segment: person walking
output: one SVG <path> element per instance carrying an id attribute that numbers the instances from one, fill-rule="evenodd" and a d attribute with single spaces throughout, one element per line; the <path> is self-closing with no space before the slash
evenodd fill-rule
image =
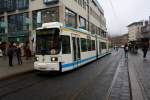
<path id="1" fill-rule="evenodd" d="M 16 54 L 17 56 L 18 64 L 21 65 L 22 63 L 21 54 L 22 56 L 21 52 L 21 48 L 19 44 L 17 44 Z"/>
<path id="2" fill-rule="evenodd" d="M 31 51 L 29 47 L 26 47 L 26 60 L 30 59 L 28 58 L 31 57 Z"/>
<path id="3" fill-rule="evenodd" d="M 13 62 L 14 49 L 13 44 L 10 44 L 7 50 L 7 54 L 9 58 L 9 66 L 12 67 L 13 65 L 12 61 Z"/>
<path id="4" fill-rule="evenodd" d="M 127 42 L 124 47 L 125 57 L 126 58 L 128 58 L 128 47 Z"/>
<path id="5" fill-rule="evenodd" d="M 149 46 L 149 44 L 146 40 L 143 44 L 142 50 L 143 52 L 143 58 L 145 62 L 147 60 L 146 57 Z"/>

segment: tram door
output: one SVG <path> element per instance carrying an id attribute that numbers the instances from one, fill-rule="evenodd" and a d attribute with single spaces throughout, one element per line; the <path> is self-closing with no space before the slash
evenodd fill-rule
<path id="1" fill-rule="evenodd" d="M 78 66 L 79 63 L 80 58 L 81 59 L 80 46 L 80 41 L 79 37 L 78 37 L 75 35 L 72 36 L 73 50 L 73 60 L 78 62 L 76 62 Z M 74 67 L 76 66 L 75 64 Z"/>

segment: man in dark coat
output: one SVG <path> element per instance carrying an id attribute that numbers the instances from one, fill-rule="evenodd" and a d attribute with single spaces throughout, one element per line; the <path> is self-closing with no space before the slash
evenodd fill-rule
<path id="1" fill-rule="evenodd" d="M 18 64 L 22 64 L 21 53 L 21 48 L 19 44 L 17 44 L 16 54 L 17 56 Z"/>
<path id="2" fill-rule="evenodd" d="M 13 66 L 12 62 L 13 60 L 14 48 L 12 44 L 10 44 L 7 50 L 7 54 L 9 58 L 9 66 Z"/>
<path id="3" fill-rule="evenodd" d="M 143 57 L 145 61 L 146 59 L 146 57 L 149 46 L 149 41 L 148 43 L 147 41 L 143 43 L 142 52 L 143 50 Z"/>
<path id="4" fill-rule="evenodd" d="M 125 58 L 128 58 L 128 47 L 127 42 L 124 46 Z"/>

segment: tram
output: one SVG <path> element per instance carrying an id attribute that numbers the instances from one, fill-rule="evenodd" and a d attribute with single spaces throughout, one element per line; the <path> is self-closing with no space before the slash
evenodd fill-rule
<path id="1" fill-rule="evenodd" d="M 50 71 L 63 72 L 71 70 L 81 66 L 85 64 L 95 60 L 109 53 L 108 45 L 107 40 L 102 39 L 100 36 L 89 34 L 91 33 L 87 31 L 82 29 L 78 29 L 72 28 L 65 26 L 61 23 L 57 22 L 53 22 L 51 23 L 44 23 L 42 26 L 42 27 L 36 29 L 36 52 L 35 56 L 34 69 L 40 71 Z"/>

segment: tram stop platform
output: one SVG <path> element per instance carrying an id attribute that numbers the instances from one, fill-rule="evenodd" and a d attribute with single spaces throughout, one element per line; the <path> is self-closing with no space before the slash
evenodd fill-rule
<path id="1" fill-rule="evenodd" d="M 150 100 L 150 52 L 148 52 L 147 57 L 147 61 L 144 61 L 142 51 L 140 50 L 139 49 L 138 54 L 133 54 L 129 53 L 128 56 L 128 58 L 125 58 L 124 55 L 123 55 L 121 60 L 119 64 L 113 80 L 112 85 L 110 88 L 110 90 L 106 99 L 107 100 Z"/>
<path id="2" fill-rule="evenodd" d="M 17 63 L 17 59 L 15 56 L 13 59 L 13 67 L 10 67 L 8 61 L 8 57 L 4 56 L 2 57 L 0 57 L 0 80 L 6 79 L 16 75 L 21 75 L 19 74 L 27 73 L 33 71 L 33 57 L 32 57 L 27 60 L 26 59 L 25 57 L 22 57 L 23 63 L 22 65 L 18 65 Z"/>
<path id="3" fill-rule="evenodd" d="M 133 97 L 132 100 L 150 100 L 150 52 L 149 50 L 147 54 L 147 58 L 146 62 L 143 58 L 143 55 L 142 50 L 138 50 L 138 54 L 129 54 L 128 62 L 128 66 L 130 77 L 131 82 L 132 96 Z"/>

